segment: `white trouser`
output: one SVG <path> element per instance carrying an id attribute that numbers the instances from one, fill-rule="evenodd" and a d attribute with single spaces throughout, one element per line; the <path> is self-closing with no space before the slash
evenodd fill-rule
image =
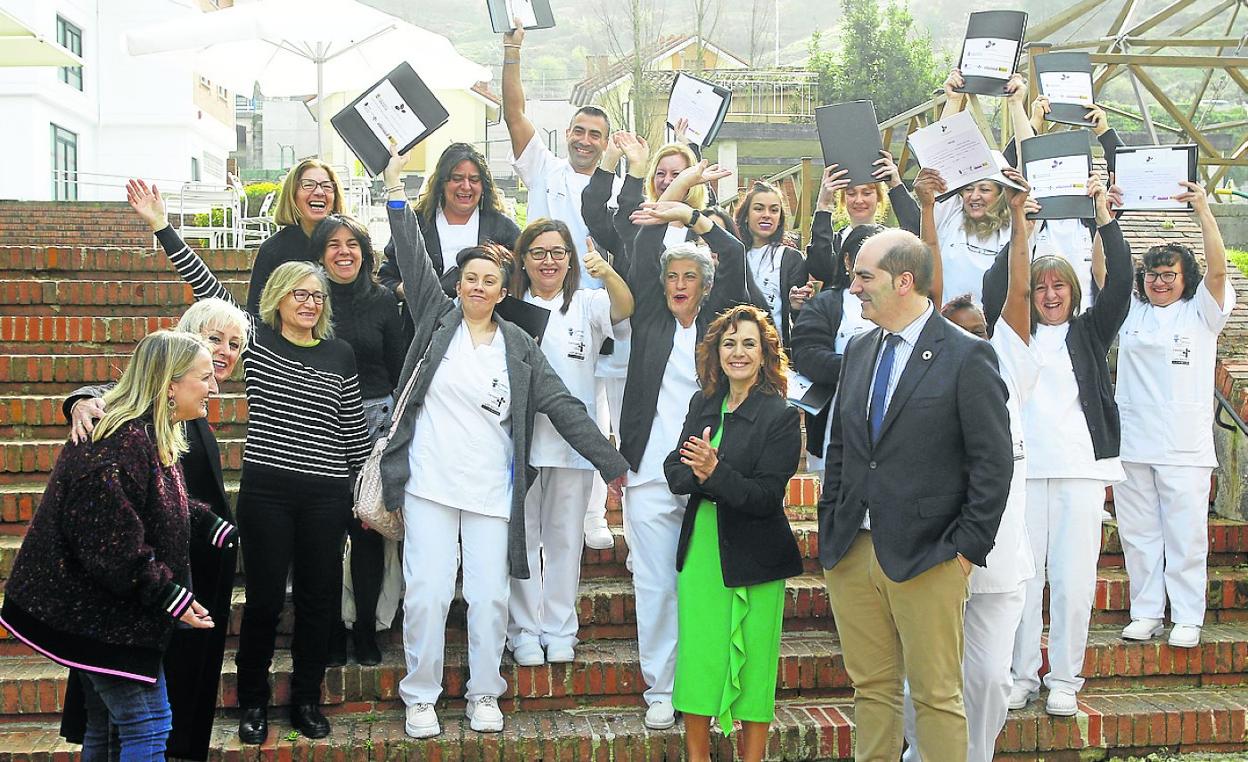
<path id="1" fill-rule="evenodd" d="M 1048 654 L 1050 669 L 1044 683 L 1049 689 L 1060 688 L 1078 692 L 1084 681 L 1079 675 L 1084 661 L 1087 637 L 1095 591 L 1105 490 L 1104 482 L 1091 479 L 1027 479 L 1026 522 L 1036 566 L 1036 575 L 1025 583 L 1026 601 L 1014 645 L 1013 682 L 1034 693 L 1040 686 L 1042 611 L 1046 571 L 1049 587 L 1049 617 Z"/>
<path id="2" fill-rule="evenodd" d="M 1176 624 L 1202 625 L 1205 617 L 1207 575 L 1209 494 L 1211 467 L 1153 465 L 1123 462 L 1127 481 L 1115 485 L 1115 509 L 1130 582 L 1132 619 L 1163 619 L 1167 597 L 1170 605 L 1171 620 Z"/>
<path id="3" fill-rule="evenodd" d="M 963 695 L 968 727 L 968 762 L 992 762 L 997 737 L 1006 721 L 1011 680 L 1013 639 L 1010 635 L 1017 629 L 1023 610 L 1026 591 L 1021 587 L 1011 592 L 972 594 L 966 605 L 964 616 Z M 908 747 L 903 755 L 904 762 L 922 762 L 917 745 L 916 716 L 907 683 L 904 704 L 904 724 Z"/>
<path id="4" fill-rule="evenodd" d="M 641 673 L 648 686 L 643 696 L 649 705 L 659 701 L 670 702 L 672 696 L 677 638 L 676 553 L 687 497 L 672 495 L 665 480 L 659 480 L 627 488 L 628 503 L 624 513 L 624 524 L 629 541 L 632 560 Z"/>
<path id="5" fill-rule="evenodd" d="M 500 696 L 507 688 L 499 670 L 506 637 L 509 584 L 508 579 L 508 520 L 470 513 L 406 493 L 403 568 L 405 581 L 403 635 L 407 672 L 398 689 L 405 704 L 436 703 L 442 691 L 447 614 L 454 595 L 461 551 L 463 559 L 463 596 L 468 606 L 469 676 L 465 697 L 470 701 L 486 696 Z"/>
<path id="6" fill-rule="evenodd" d="M 578 625 L 576 607 L 584 541 L 583 516 L 593 472 L 587 470 L 543 467 L 526 495 L 525 514 L 526 547 L 530 574 L 529 579 L 511 579 L 508 637 L 511 649 L 530 643 L 539 643 L 543 646 L 576 646 Z"/>
<path id="7" fill-rule="evenodd" d="M 609 436 L 614 432 L 618 443 L 619 436 L 620 418 L 625 380 L 621 378 L 596 378 L 595 388 L 596 400 L 596 423 L 604 436 Z M 585 520 L 586 529 L 606 521 L 607 484 L 595 470 L 592 474 L 592 487 L 589 495 Z"/>

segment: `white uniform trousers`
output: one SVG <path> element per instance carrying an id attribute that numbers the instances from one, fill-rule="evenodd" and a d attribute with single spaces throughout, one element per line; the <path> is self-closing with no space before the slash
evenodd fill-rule
<path id="1" fill-rule="evenodd" d="M 526 497 L 525 510 L 526 545 L 530 579 L 511 579 L 509 611 L 508 640 L 512 649 L 530 643 L 572 647 L 576 645 L 578 625 L 576 606 L 584 543 L 583 520 L 587 497 L 590 492 L 593 472 L 588 470 L 542 467 Z"/>
<path id="2" fill-rule="evenodd" d="M 672 495 L 665 480 L 659 480 L 627 488 L 628 502 L 624 515 L 624 524 L 630 543 L 641 671 L 647 686 L 644 696 L 647 704 L 672 700 L 677 637 L 676 553 L 687 497 Z"/>
<path id="3" fill-rule="evenodd" d="M 467 512 L 406 493 L 403 568 L 405 581 L 403 635 L 407 674 L 401 681 L 398 689 L 405 704 L 436 703 L 442 691 L 447 614 L 454 596 L 461 552 L 463 560 L 463 596 L 468 606 L 469 675 L 465 697 L 470 701 L 486 696 L 500 696 L 507 688 L 499 670 L 506 637 L 509 584 L 508 577 L 508 520 Z"/>
<path id="4" fill-rule="evenodd" d="M 1099 556 L 1105 483 L 1095 479 L 1027 479 L 1026 522 L 1036 566 L 1036 575 L 1025 583 L 1026 600 L 1015 640 L 1012 674 L 1014 684 L 1024 686 L 1033 693 L 1040 685 L 1042 617 L 1043 597 L 1046 576 L 1049 584 L 1049 618 L 1048 653 L 1050 669 L 1044 683 L 1049 689 L 1062 688 L 1078 692 L 1084 683 L 1080 675 L 1083 665 L 1096 583 L 1097 560 Z"/>
<path id="5" fill-rule="evenodd" d="M 1114 486 L 1115 508 L 1130 584 L 1132 619 L 1163 619 L 1167 598 L 1170 606 L 1171 620 L 1176 624 L 1203 625 L 1206 605 L 1209 494 L 1211 467 L 1154 465 L 1122 462 L 1127 480 Z"/>
<path id="6" fill-rule="evenodd" d="M 964 615 L 963 696 L 968 728 L 968 762 L 992 762 L 996 740 L 1006 721 L 1011 680 L 1011 666 L 1013 651 L 1013 636 L 1022 615 L 1026 590 L 1020 586 L 1016 591 L 995 593 L 973 593 L 967 603 Z M 922 762 L 917 745 L 916 717 L 907 682 L 904 705 L 904 726 L 908 746 L 903 755 L 903 762 Z"/>
<path id="7" fill-rule="evenodd" d="M 605 437 L 615 433 L 618 445 L 620 421 L 620 411 L 622 404 L 625 378 L 597 378 L 595 386 L 596 400 L 596 423 Z M 598 520 L 605 521 L 607 493 L 607 485 L 599 473 L 595 470 L 592 474 L 592 487 L 589 495 L 585 517 L 585 525 L 597 524 Z"/>

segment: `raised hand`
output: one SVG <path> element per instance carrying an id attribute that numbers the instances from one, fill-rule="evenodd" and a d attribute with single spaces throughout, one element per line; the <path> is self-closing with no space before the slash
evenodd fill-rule
<path id="1" fill-rule="evenodd" d="M 149 187 L 145 181 L 138 179 L 132 179 L 127 182 L 127 201 L 137 214 L 148 224 L 152 231 L 156 232 L 168 226 L 167 212 L 163 199 L 155 183 Z"/>
<path id="2" fill-rule="evenodd" d="M 711 428 L 706 426 L 701 437 L 691 436 L 681 447 L 681 462 L 690 467 L 699 483 L 705 482 L 711 475 L 718 464 L 717 451 L 711 444 Z"/>
<path id="3" fill-rule="evenodd" d="M 880 151 L 881 157 L 872 163 L 876 168 L 873 172 L 873 175 L 876 179 L 887 183 L 890 188 L 894 188 L 901 184 L 901 175 L 892 155 L 889 151 L 881 149 Z"/>
<path id="4" fill-rule="evenodd" d="M 634 224 L 644 226 L 651 226 L 676 222 L 687 223 L 692 215 L 692 209 L 686 203 L 675 201 L 644 202 L 640 208 L 630 215 L 630 221 Z"/>
<path id="5" fill-rule="evenodd" d="M 514 45 L 519 48 L 522 44 L 525 36 L 525 30 L 523 24 L 519 18 L 513 18 L 512 23 L 513 29 L 505 34 L 503 38 L 505 45 Z"/>
<path id="6" fill-rule="evenodd" d="M 1108 190 L 1108 205 L 1110 210 L 1114 211 L 1121 208 L 1124 204 L 1124 196 L 1122 188 L 1116 184 L 1116 173 L 1110 173 L 1109 178 L 1110 186 Z"/>
<path id="7" fill-rule="evenodd" d="M 1037 134 L 1044 132 L 1044 124 L 1046 115 L 1050 113 L 1051 109 L 1051 105 L 1047 96 L 1043 95 L 1038 95 L 1032 103 L 1030 115 L 1030 122 L 1034 132 Z"/>
<path id="8" fill-rule="evenodd" d="M 385 187 L 390 188 L 402 185 L 401 174 L 403 167 L 406 162 L 406 154 L 400 154 L 397 143 L 392 137 L 389 142 L 389 149 L 390 157 L 386 166 L 383 171 L 383 178 Z"/>
<path id="9" fill-rule="evenodd" d="M 934 206 L 937 197 L 947 191 L 947 183 L 937 170 L 930 168 L 923 168 L 917 175 L 913 187 L 915 195 L 921 206 Z"/>
<path id="10" fill-rule="evenodd" d="M 674 142 L 688 144 L 691 142 L 687 135 L 688 127 L 689 123 L 687 118 L 682 117 L 678 118 L 673 128 Z"/>
<path id="11" fill-rule="evenodd" d="M 616 143 L 628 162 L 630 171 L 636 170 L 644 173 L 649 157 L 649 150 L 648 143 L 642 137 L 626 131 L 618 131 L 615 137 Z"/>
<path id="12" fill-rule="evenodd" d="M 600 167 L 607 171 L 614 172 L 618 166 L 620 158 L 623 156 L 623 152 L 618 143 L 617 138 L 620 133 L 617 131 L 610 136 L 600 162 Z"/>
<path id="13" fill-rule="evenodd" d="M 958 92 L 954 89 L 965 86 L 965 81 L 959 69 L 954 68 L 950 73 L 945 81 L 943 86 L 947 100 L 954 103 L 961 103 L 966 97 L 964 93 Z"/>
<path id="14" fill-rule="evenodd" d="M 609 264 L 596 249 L 592 237 L 586 239 L 586 254 L 583 258 L 582 262 L 587 273 L 592 277 L 601 280 L 611 268 Z"/>
<path id="15" fill-rule="evenodd" d="M 1086 117 L 1093 122 L 1092 130 L 1097 137 L 1101 136 L 1110 129 L 1108 119 L 1104 109 L 1094 104 L 1087 109 Z"/>
<path id="16" fill-rule="evenodd" d="M 838 164 L 833 164 L 826 167 L 823 171 L 819 193 L 816 204 L 816 210 L 831 211 L 835 208 L 835 195 L 839 191 L 849 187 L 848 169 L 840 169 Z"/>
<path id="17" fill-rule="evenodd" d="M 1025 104 L 1028 87 L 1026 80 L 1021 73 L 1016 72 L 1010 78 L 1004 86 L 1004 91 L 1007 97 L 1007 100 Z"/>
<path id="18" fill-rule="evenodd" d="M 1007 167 L 1002 170 L 1004 176 L 1021 187 L 1021 191 L 1006 185 L 1005 190 L 1010 209 L 1015 212 L 1025 211 L 1029 200 L 1030 186 L 1020 171 L 1012 167 Z"/>
<path id="19" fill-rule="evenodd" d="M 1180 184 L 1186 189 L 1172 198 L 1177 201 L 1191 204 L 1194 213 L 1198 214 L 1203 214 L 1208 213 L 1209 209 L 1208 197 L 1203 187 L 1196 183 L 1188 181 L 1182 181 Z"/>

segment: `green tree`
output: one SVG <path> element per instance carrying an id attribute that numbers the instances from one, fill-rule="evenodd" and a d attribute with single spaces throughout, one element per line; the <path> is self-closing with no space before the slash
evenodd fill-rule
<path id="1" fill-rule="evenodd" d="M 843 14 L 840 50 L 826 51 L 821 49 L 821 34 L 812 34 L 809 50 L 808 67 L 819 74 L 818 94 L 822 103 L 831 103 L 868 98 L 874 102 L 878 118 L 882 120 L 903 112 L 929 99 L 942 78 L 930 34 L 917 28 L 907 6 L 897 0 L 891 0 L 881 9 L 878 0 L 842 0 Z"/>

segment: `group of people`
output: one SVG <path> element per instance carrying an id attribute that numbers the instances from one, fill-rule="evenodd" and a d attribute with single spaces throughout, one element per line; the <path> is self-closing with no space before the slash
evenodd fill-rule
<path id="1" fill-rule="evenodd" d="M 742 733 L 744 759 L 762 759 L 774 710 L 786 578 L 802 573 L 803 561 L 784 511 L 785 490 L 802 457 L 803 417 L 786 399 L 794 371 L 835 391 L 829 406 L 804 420 L 808 465 L 822 477 L 818 552 L 854 692 L 858 759 L 989 760 L 1007 712 L 1038 696 L 1043 590 L 1049 584 L 1047 712 L 1074 714 L 1091 610 L 1105 486 L 1112 483 L 1132 590 L 1130 640 L 1157 637 L 1169 601 L 1173 647 L 1196 646 L 1203 617 L 1215 341 L 1234 304 L 1222 242 L 1202 189 L 1188 182 L 1175 196 L 1192 205 L 1204 236 L 1205 273 L 1186 246 L 1153 247 L 1136 266 L 1114 216 L 1118 188 L 1094 175 L 1087 182 L 1096 220 L 1028 220 L 1039 206 L 1017 170 L 958 189 L 927 168 L 908 190 L 890 153 L 880 152 L 874 182 L 854 185 L 835 164 L 824 171 L 807 251 L 789 246 L 785 194 L 767 183 L 751 183 L 732 216 L 709 204 L 710 184 L 728 175 L 681 140 L 654 150 L 592 106 L 577 110 L 566 132 L 567 159 L 552 154 L 525 114 L 519 67 L 524 29 L 504 36 L 503 113 L 529 206 L 523 230 L 507 214 L 483 156 L 469 144 L 450 145 L 410 204 L 396 145 L 382 177 L 391 239 L 379 264 L 366 226 L 342 212 L 342 188 L 330 166 L 309 158 L 288 173 L 276 209 L 280 230 L 261 246 L 242 306 L 169 223 L 159 189 L 134 179 L 126 193 L 197 300 L 176 329 L 145 336 L 117 385 L 79 389 L 64 402 L 71 431 L 7 584 L 0 623 L 29 646 L 72 669 L 63 732 L 84 744 L 84 758 L 206 757 L 238 544 L 242 550 L 246 595 L 237 655 L 240 740 L 257 745 L 270 737 L 270 669 L 289 578 L 294 605 L 290 724 L 311 739 L 332 732 L 318 704 L 328 665 L 382 660 L 376 634 L 402 606 L 405 731 L 416 739 L 440 734 L 447 618 L 461 571 L 468 640 L 467 722 L 478 733 L 503 730 L 504 650 L 521 666 L 574 662 L 582 548 L 614 543 L 604 515 L 607 484 L 621 484 L 648 728 L 667 729 L 683 713 L 689 758 L 709 760 L 712 726 Z M 228 504 L 206 405 L 241 359 L 249 415 L 237 511 Z M 403 514 L 402 542 L 387 540 L 353 514 L 352 478 L 377 447 L 384 507 Z M 1015 77 L 1005 92 L 1021 140 L 1043 127 L 1044 97 L 1026 114 L 1026 84 Z M 1117 140 L 1096 107 L 1088 112 L 1103 145 Z M 951 73 L 947 113 L 964 106 Z M 1116 386 L 1106 354 L 1118 342 Z M 541 330 L 519 317 L 540 307 Z"/>

